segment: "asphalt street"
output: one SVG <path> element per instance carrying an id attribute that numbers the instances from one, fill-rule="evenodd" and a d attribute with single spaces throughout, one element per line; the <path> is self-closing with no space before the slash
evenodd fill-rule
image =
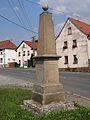
<path id="1" fill-rule="evenodd" d="M 60 75 L 60 80 L 63 85 L 65 89 L 66 90 L 80 95 L 86 97 L 90 98 L 90 73 L 80 73 L 76 72 L 78 73 L 74 72 L 60 72 L 59 77 Z M 6 85 L 9 79 L 11 80 L 12 78 L 12 81 L 9 81 L 9 85 L 11 82 L 15 82 L 16 80 L 16 84 L 18 81 L 20 84 L 24 84 L 24 85 L 36 83 L 40 82 L 42 81 L 37 81 L 35 71 L 35 69 L 0 69 L 0 84 L 4 83 L 3 84 L 6 82 Z"/>

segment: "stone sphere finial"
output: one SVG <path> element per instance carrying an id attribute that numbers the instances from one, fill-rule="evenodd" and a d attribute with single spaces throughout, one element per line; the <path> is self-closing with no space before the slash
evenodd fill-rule
<path id="1" fill-rule="evenodd" d="M 42 9 L 45 11 L 49 10 L 48 9 L 48 4 L 47 3 L 43 3 L 42 5 Z"/>

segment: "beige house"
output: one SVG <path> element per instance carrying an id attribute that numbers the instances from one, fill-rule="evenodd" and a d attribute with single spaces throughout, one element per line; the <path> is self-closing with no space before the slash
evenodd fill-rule
<path id="1" fill-rule="evenodd" d="M 61 56 L 61 57 L 58 62 L 59 62 L 59 68 L 63 70 L 67 70 L 66 69 L 78 71 L 84 70 L 86 71 L 90 69 L 90 25 L 81 21 L 77 20 L 73 18 L 68 18 L 63 27 L 56 40 L 56 44 L 57 54 Z"/>
<path id="2" fill-rule="evenodd" d="M 37 54 L 37 41 L 36 41 L 33 43 L 32 41 L 26 40 L 27 41 L 22 41 L 19 45 L 16 50 L 17 51 L 16 56 L 16 60 L 19 65 L 20 63 L 20 67 L 27 67 L 28 65 L 28 59 L 29 61 L 31 56 L 33 53 L 35 57 Z"/>

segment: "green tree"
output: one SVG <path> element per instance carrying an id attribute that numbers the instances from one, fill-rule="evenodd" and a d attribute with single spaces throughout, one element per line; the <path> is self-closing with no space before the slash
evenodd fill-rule
<path id="1" fill-rule="evenodd" d="M 30 60 L 28 60 L 28 67 L 35 67 L 33 56 L 35 55 L 31 54 Z"/>

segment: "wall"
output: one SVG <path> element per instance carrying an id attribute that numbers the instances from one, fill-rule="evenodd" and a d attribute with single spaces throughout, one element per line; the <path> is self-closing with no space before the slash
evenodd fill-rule
<path id="1" fill-rule="evenodd" d="M 25 43 L 23 42 L 19 47 L 17 50 L 17 56 L 16 54 L 17 59 L 18 60 L 16 60 L 19 65 L 19 59 L 21 62 L 20 67 L 23 67 L 24 63 L 24 61 L 30 60 L 31 55 L 33 52 L 34 51 L 30 49 L 32 48 L 30 47 Z M 31 51 L 28 53 L 30 53 L 29 57 L 28 55 L 27 57 L 27 51 Z M 23 56 L 23 51 L 25 51 L 25 56 Z M 35 57 L 37 55 L 37 51 L 35 51 Z M 25 48 L 23 48 L 23 45 L 25 45 Z M 20 51 L 20 56 L 18 56 L 18 55 Z"/>
<path id="2" fill-rule="evenodd" d="M 4 54 L 5 60 L 5 64 L 7 64 L 11 62 L 16 62 L 16 51 L 11 49 L 5 49 L 5 56 Z"/>
<path id="3" fill-rule="evenodd" d="M 88 54 L 90 60 L 90 40 L 88 40 Z"/>
<path id="4" fill-rule="evenodd" d="M 2 58 L 3 59 L 3 53 L 4 53 L 2 49 L 0 52 L 0 60 Z M 0 64 L 0 68 L 3 67 L 3 60 L 1 64 L 1 61 Z"/>
<path id="5" fill-rule="evenodd" d="M 3 58 L 3 62 L 1 63 L 0 64 L 2 67 L 8 67 L 8 63 L 13 62 L 17 61 L 16 60 L 16 51 L 11 49 L 6 49 L 4 50 L 3 48 L 2 53 L 2 55 L 0 55 L 0 58 Z"/>
<path id="6" fill-rule="evenodd" d="M 88 67 L 88 55 L 87 40 L 87 36 L 84 34 L 78 29 L 77 29 L 75 25 L 73 24 L 68 20 L 61 33 L 59 37 L 57 38 L 56 43 L 57 54 L 61 56 L 61 57 L 58 62 L 59 68 L 69 68 L 67 67 L 71 68 L 86 67 Z M 73 55 L 77 55 L 78 59 L 78 64 L 73 64 L 74 61 L 73 56 Z M 64 50 L 63 51 L 64 41 L 67 41 L 68 43 L 68 48 Z M 73 43 L 73 39 L 74 40 L 76 39 L 77 41 L 77 46 L 76 48 L 72 48 Z M 72 29 L 72 35 L 68 35 L 68 29 L 69 25 Z M 69 63 L 68 64 L 64 64 L 65 60 L 64 56 L 68 56 Z"/>

